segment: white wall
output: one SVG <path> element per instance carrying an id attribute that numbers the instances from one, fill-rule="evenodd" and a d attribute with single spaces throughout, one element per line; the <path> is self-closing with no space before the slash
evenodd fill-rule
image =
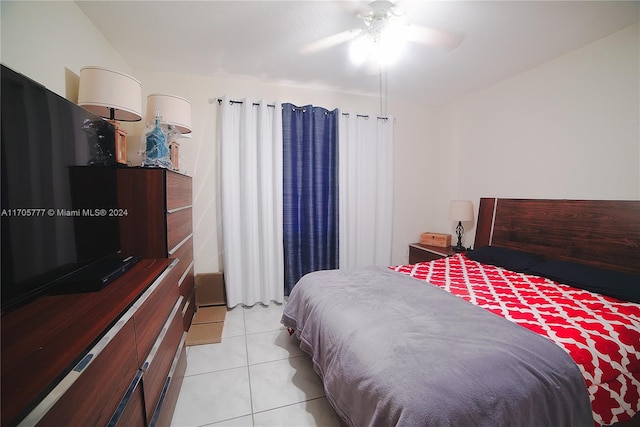
<path id="1" fill-rule="evenodd" d="M 467 199 L 473 201 L 476 209 L 480 197 L 487 196 L 531 198 L 604 199 L 640 199 L 640 46 L 639 25 L 637 24 L 589 45 L 455 102 L 442 109 L 439 115 L 441 160 L 446 167 L 442 172 L 451 179 L 441 182 L 447 190 L 438 202 L 438 218 L 433 218 L 432 225 L 441 230 L 453 230 L 453 224 L 446 220 L 448 199 Z M 473 229 L 466 227 L 470 230 L 465 241 L 467 245 L 473 242 Z"/>
<path id="2" fill-rule="evenodd" d="M 447 174 L 442 174 L 442 167 L 440 163 L 439 127 L 437 119 L 438 113 L 436 108 L 403 102 L 399 100 L 392 100 L 389 105 L 389 110 L 396 118 L 394 137 L 394 218 L 392 250 L 392 264 L 408 263 L 408 244 L 418 242 L 422 231 L 435 231 L 433 221 L 436 217 L 436 209 L 442 187 L 449 178 Z"/>
<path id="3" fill-rule="evenodd" d="M 106 67 L 126 73 L 131 73 L 131 68 L 111 46 L 93 24 L 77 6 L 73 1 L 0 1 L 0 27 L 1 43 L 0 58 L 2 63 L 40 83 L 52 91 L 76 103 L 80 68 L 84 66 L 93 65 Z"/>

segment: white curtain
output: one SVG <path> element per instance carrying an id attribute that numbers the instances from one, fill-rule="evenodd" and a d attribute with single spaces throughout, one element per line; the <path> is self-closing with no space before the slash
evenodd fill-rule
<path id="1" fill-rule="evenodd" d="M 284 267 L 282 219 L 282 111 L 280 103 L 276 103 L 275 108 L 264 103 L 245 99 L 241 102 L 231 102 L 226 96 L 222 101 L 219 112 L 219 133 L 220 209 L 222 224 L 222 245 L 227 305 L 232 308 L 238 304 L 253 305 L 258 302 L 268 304 L 273 301 L 282 303 L 284 299 Z"/>
<path id="2" fill-rule="evenodd" d="M 341 114 L 339 125 L 339 219 L 340 226 L 339 236 L 339 268 L 351 268 L 372 265 L 389 265 L 391 261 L 393 206 L 393 117 L 380 118 L 350 114 Z"/>

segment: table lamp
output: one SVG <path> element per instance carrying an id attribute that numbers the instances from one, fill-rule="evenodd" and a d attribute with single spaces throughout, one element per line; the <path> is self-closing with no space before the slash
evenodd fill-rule
<path id="1" fill-rule="evenodd" d="M 141 83 L 129 75 L 116 71 L 94 66 L 90 66 L 80 69 L 80 80 L 78 98 L 78 104 L 91 112 L 112 122 L 116 130 L 115 141 L 116 163 L 126 164 L 126 133 L 118 127 L 117 121 L 138 121 L 142 120 L 141 111 Z"/>
<path id="2" fill-rule="evenodd" d="M 462 244 L 462 236 L 464 229 L 462 225 L 462 221 L 473 221 L 473 207 L 471 201 L 463 200 L 453 200 L 450 202 L 449 215 L 449 220 L 458 221 L 458 225 L 456 227 L 457 245 L 452 249 L 457 252 L 462 252 L 467 249 Z"/>
<path id="3" fill-rule="evenodd" d="M 191 103 L 187 100 L 179 96 L 164 94 L 151 94 L 147 97 L 146 120 L 149 124 L 154 121 L 156 116 L 160 116 L 160 124 L 167 137 L 170 153 L 170 159 L 174 170 L 179 170 L 179 143 L 177 139 L 185 134 L 191 133 Z"/>

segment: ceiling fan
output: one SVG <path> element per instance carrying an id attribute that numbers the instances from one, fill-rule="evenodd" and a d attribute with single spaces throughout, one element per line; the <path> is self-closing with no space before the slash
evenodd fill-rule
<path id="1" fill-rule="evenodd" d="M 408 22 L 405 15 L 395 3 L 387 0 L 377 0 L 370 2 L 367 8 L 358 14 L 364 25 L 360 28 L 343 31 L 304 45 L 298 50 L 303 54 L 312 54 L 352 40 L 350 55 L 354 63 L 363 63 L 368 55 L 375 54 L 380 63 L 384 59 L 389 59 L 400 52 L 400 45 L 407 41 L 419 43 L 448 50 L 452 50 L 459 46 L 464 38 L 462 34 L 451 31 L 414 24 Z"/>

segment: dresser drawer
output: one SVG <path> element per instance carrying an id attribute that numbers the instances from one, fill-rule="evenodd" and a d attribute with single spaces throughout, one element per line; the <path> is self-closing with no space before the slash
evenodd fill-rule
<path id="1" fill-rule="evenodd" d="M 152 424 L 161 427 L 165 426 L 170 427 L 173 414 L 175 408 L 186 370 L 187 364 L 187 359 L 185 342 L 187 333 L 185 332 L 182 337 L 179 348 L 178 348 L 163 390 L 162 396 L 152 418 Z"/>
<path id="2" fill-rule="evenodd" d="M 136 374 L 139 366 L 136 351 L 135 333 L 133 321 L 130 317 L 120 330 L 109 334 L 100 342 L 90 352 L 62 382 L 74 381 L 70 387 L 43 417 L 38 424 L 42 426 L 71 426 L 106 425 L 109 421 Z M 101 346 L 101 342 L 105 342 L 104 347 L 97 351 Z M 32 424 L 27 418 L 26 423 Z"/>
<path id="3" fill-rule="evenodd" d="M 138 353 L 140 360 L 144 360 L 161 330 L 169 312 L 179 296 L 178 279 L 179 281 L 179 273 L 176 269 L 175 264 L 171 264 L 165 271 L 149 288 L 138 301 L 134 305 L 137 309 L 134 315 L 134 319 Z"/>
<path id="4" fill-rule="evenodd" d="M 141 256 L 145 258 L 166 258 L 166 209 L 165 200 L 164 175 L 162 169 L 146 168 L 118 168 L 118 207 L 127 210 L 127 215 L 120 217 L 120 234 L 123 253 Z"/>
<path id="5" fill-rule="evenodd" d="M 446 247 L 440 247 L 415 243 L 417 244 L 409 244 L 409 264 L 414 264 L 422 262 L 426 262 L 435 260 L 453 255 L 455 253 L 450 246 Z"/>
<path id="6" fill-rule="evenodd" d="M 187 297 L 193 293 L 194 289 L 194 267 L 192 264 L 189 269 L 185 272 L 179 281 L 180 294 Z"/>
<path id="7" fill-rule="evenodd" d="M 195 292 L 193 291 L 188 295 L 184 296 L 185 300 L 185 305 L 182 310 L 183 322 L 183 326 L 185 332 L 189 330 L 196 310 L 195 301 Z"/>
<path id="8" fill-rule="evenodd" d="M 442 256 L 437 254 L 432 253 L 419 250 L 420 249 L 410 248 L 409 260 L 409 264 L 414 264 L 422 262 L 426 262 L 431 261 L 442 258 Z"/>
<path id="9" fill-rule="evenodd" d="M 167 170 L 166 177 L 166 206 L 168 211 L 192 205 L 192 178 L 188 176 L 173 172 Z"/>
<path id="10" fill-rule="evenodd" d="M 193 236 L 191 236 L 186 240 L 182 241 L 180 245 L 172 251 L 169 252 L 169 258 L 177 258 L 179 261 L 176 267 L 181 274 L 181 275 L 190 268 L 193 260 Z"/>
<path id="11" fill-rule="evenodd" d="M 185 298 L 185 306 L 183 310 L 184 331 L 188 331 L 190 327 L 195 310 L 194 273 L 194 267 L 192 259 L 183 273 L 178 282 L 179 290 L 180 294 Z M 187 243 L 191 244 L 191 238 Z M 184 264 L 180 263 L 181 267 Z"/>
<path id="12" fill-rule="evenodd" d="M 166 380 L 168 376 L 183 334 L 183 322 L 181 309 L 185 298 L 181 297 L 176 302 L 167 321 L 164 326 L 142 368 L 144 372 L 142 379 L 144 393 L 144 397 L 147 419 L 151 419 L 155 410 L 159 403 Z"/>
<path id="13" fill-rule="evenodd" d="M 167 216 L 167 248 L 169 252 L 174 251 L 178 245 L 189 236 L 192 234 L 192 208 L 187 208 L 168 213 Z"/>
<path id="14" fill-rule="evenodd" d="M 140 382 L 136 387 L 121 416 L 120 416 L 116 425 L 125 427 L 130 426 L 145 426 L 145 416 L 142 387 Z"/>

